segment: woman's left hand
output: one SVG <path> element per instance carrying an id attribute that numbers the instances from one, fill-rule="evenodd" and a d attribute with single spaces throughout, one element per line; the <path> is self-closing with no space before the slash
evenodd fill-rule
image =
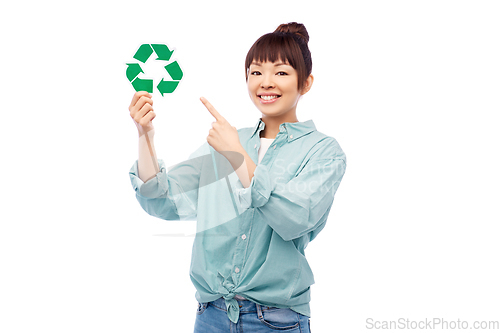
<path id="1" fill-rule="evenodd" d="M 217 151 L 224 155 L 222 152 L 232 151 L 233 152 L 238 152 L 242 148 L 241 144 L 239 140 L 239 136 L 236 127 L 230 125 L 228 121 L 218 113 L 216 109 L 203 97 L 200 98 L 201 101 L 216 120 L 216 121 L 212 123 L 212 129 L 209 130 L 209 134 L 207 137 L 207 143 L 211 146 Z"/>

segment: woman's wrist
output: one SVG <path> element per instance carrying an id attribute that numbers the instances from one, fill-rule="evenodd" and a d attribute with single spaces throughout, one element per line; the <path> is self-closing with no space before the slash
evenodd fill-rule
<path id="1" fill-rule="evenodd" d="M 139 137 L 143 136 L 144 134 L 145 136 L 146 132 L 151 140 L 154 136 L 155 132 L 153 127 L 144 128 L 139 124 L 137 124 L 138 133 Z"/>

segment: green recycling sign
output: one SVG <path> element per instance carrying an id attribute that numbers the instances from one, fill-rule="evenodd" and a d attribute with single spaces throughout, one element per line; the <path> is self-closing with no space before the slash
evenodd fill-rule
<path id="1" fill-rule="evenodd" d="M 173 93 L 184 75 L 177 61 L 169 62 L 174 51 L 169 49 L 167 45 L 161 44 L 142 44 L 136 52 L 133 58 L 144 64 L 149 63 L 152 61 L 160 62 L 164 70 L 162 74 L 161 80 L 156 86 L 157 90 L 163 95 L 167 93 Z M 139 63 L 127 63 L 126 76 L 136 91 L 146 91 L 153 94 L 154 86 L 153 79 L 146 77 L 139 78 L 140 73 L 146 74 Z M 152 59 L 153 52 L 157 57 L 156 59 Z M 169 74 L 166 78 L 164 74 Z"/>

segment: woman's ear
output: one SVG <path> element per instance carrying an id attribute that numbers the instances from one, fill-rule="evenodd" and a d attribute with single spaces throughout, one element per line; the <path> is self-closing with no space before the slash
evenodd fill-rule
<path id="1" fill-rule="evenodd" d="M 307 93 L 311 88 L 314 80 L 314 78 L 312 74 L 310 74 L 306 80 L 304 86 L 301 91 L 301 95 L 303 95 Z"/>

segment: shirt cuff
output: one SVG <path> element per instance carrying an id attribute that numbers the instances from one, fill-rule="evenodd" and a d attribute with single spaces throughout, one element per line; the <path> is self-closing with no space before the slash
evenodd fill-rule
<path id="1" fill-rule="evenodd" d="M 129 174 L 132 186 L 138 195 L 148 198 L 155 198 L 164 197 L 167 192 L 167 178 L 165 165 L 164 161 L 159 159 L 158 162 L 160 170 L 155 176 L 144 183 L 138 176 L 138 160 L 134 163 L 129 172 Z"/>
<path id="2" fill-rule="evenodd" d="M 236 196 L 239 202 L 241 207 L 245 209 L 250 208 L 257 208 L 262 206 L 266 204 L 269 200 L 273 186 L 270 179 L 268 167 L 262 164 L 258 164 L 255 169 L 249 188 L 236 189 Z"/>

